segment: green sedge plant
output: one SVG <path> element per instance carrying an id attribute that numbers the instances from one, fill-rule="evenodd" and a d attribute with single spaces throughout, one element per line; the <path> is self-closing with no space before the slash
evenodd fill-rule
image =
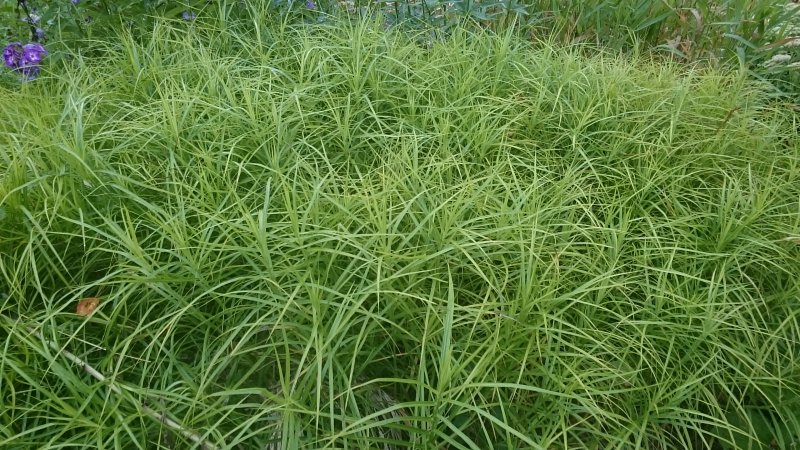
<path id="1" fill-rule="evenodd" d="M 298 25 L 289 21 L 155 21 L 150 35 L 126 32 L 90 43 L 92 54 L 56 73 L 44 69 L 35 82 L 0 90 L 0 447 L 27 448 L 495 449 L 606 448 L 688 449 L 789 448 L 800 440 L 800 320 L 800 137 L 798 112 L 778 106 L 747 74 L 611 52 L 586 44 L 563 46 L 462 26 L 429 43 L 385 27 L 383 16 L 361 21 Z"/>

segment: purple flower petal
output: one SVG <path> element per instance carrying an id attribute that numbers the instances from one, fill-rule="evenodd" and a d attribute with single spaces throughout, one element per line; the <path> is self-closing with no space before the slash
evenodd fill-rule
<path id="1" fill-rule="evenodd" d="M 48 54 L 47 50 L 39 43 L 30 43 L 23 46 L 23 65 L 29 66 L 30 65 L 37 65 L 41 62 L 42 58 Z"/>
<path id="2" fill-rule="evenodd" d="M 19 42 L 12 42 L 5 47 L 3 51 L 3 56 L 4 62 L 6 66 L 13 69 L 17 69 L 21 65 L 23 58 L 24 53 L 22 44 Z"/>
<path id="3" fill-rule="evenodd" d="M 23 79 L 27 81 L 36 79 L 40 71 L 40 66 L 37 65 L 33 66 L 24 66 L 18 70 L 22 73 Z"/>

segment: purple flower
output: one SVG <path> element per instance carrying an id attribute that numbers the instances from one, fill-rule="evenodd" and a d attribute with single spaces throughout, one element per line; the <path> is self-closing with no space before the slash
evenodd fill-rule
<path id="1" fill-rule="evenodd" d="M 41 28 L 36 28 L 35 31 L 36 39 L 39 40 L 43 40 L 45 36 L 45 31 Z"/>
<path id="2" fill-rule="evenodd" d="M 47 50 L 39 43 L 30 43 L 23 46 L 23 66 L 36 65 L 40 64 L 42 58 L 48 54 Z"/>
<path id="3" fill-rule="evenodd" d="M 184 11 L 182 14 L 182 19 L 185 21 L 192 21 L 196 19 L 197 15 L 197 14 L 191 11 Z"/>
<path id="4" fill-rule="evenodd" d="M 307 0 L 306 5 L 307 8 L 311 10 L 316 9 L 317 5 L 316 4 L 313 0 Z"/>
<path id="5" fill-rule="evenodd" d="M 80 0 L 70 0 L 73 5 L 78 5 L 80 2 Z"/>
<path id="6" fill-rule="evenodd" d="M 19 42 L 12 42 L 5 47 L 3 51 L 3 57 L 5 65 L 11 69 L 15 69 L 19 68 L 22 62 L 23 58 L 23 45 Z"/>
<path id="7" fill-rule="evenodd" d="M 40 71 L 40 66 L 27 66 L 21 68 L 20 71 L 23 76 L 23 80 L 29 81 L 36 79 Z"/>
<path id="8" fill-rule="evenodd" d="M 5 47 L 3 51 L 3 57 L 5 65 L 11 69 L 22 73 L 24 79 L 29 80 L 35 79 L 40 70 L 40 64 L 44 56 L 48 54 L 47 50 L 41 44 L 36 42 L 23 45 L 19 42 L 12 42 Z"/>

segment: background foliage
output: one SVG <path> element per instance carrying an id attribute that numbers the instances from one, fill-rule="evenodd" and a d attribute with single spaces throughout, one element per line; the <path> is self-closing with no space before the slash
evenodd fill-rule
<path id="1" fill-rule="evenodd" d="M 262 10 L 265 4 L 272 11 L 268 20 L 298 20 L 308 22 L 326 20 L 327 14 L 364 16 L 379 11 L 385 18 L 387 25 L 402 25 L 416 29 L 426 29 L 434 39 L 454 26 L 466 23 L 500 32 L 510 29 L 534 39 L 555 39 L 563 43 L 590 42 L 612 49 L 627 51 L 639 47 L 689 63 L 700 61 L 712 64 L 746 68 L 755 78 L 770 81 L 778 91 L 797 96 L 796 86 L 800 84 L 800 20 L 798 4 L 787 0 L 654 1 L 648 0 L 464 0 L 444 2 L 438 0 L 386 2 L 370 0 L 321 1 L 275 0 L 269 1 L 209 0 L 151 0 L 139 1 L 81 0 L 76 3 L 66 0 L 26 0 L 27 8 L 41 18 L 37 26 L 44 31 L 44 40 L 58 46 L 53 59 L 62 58 L 66 53 L 86 48 L 85 40 L 112 36 L 120 26 L 141 32 L 150 29 L 156 17 L 179 18 L 185 13 L 196 14 L 207 20 L 251 20 L 253 12 Z M 25 20 L 27 16 L 16 0 L 1 0 L 0 5 L 0 31 L 10 41 L 33 37 L 34 31 Z"/>

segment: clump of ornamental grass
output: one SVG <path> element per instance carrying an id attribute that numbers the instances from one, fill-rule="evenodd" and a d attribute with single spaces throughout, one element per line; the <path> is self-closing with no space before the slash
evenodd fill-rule
<path id="1" fill-rule="evenodd" d="M 159 21 L 151 38 L 139 43 L 127 38 L 96 44 L 99 56 L 42 74 L 34 83 L 0 91 L 0 346 L 0 446 L 20 449 L 58 446 L 148 448 L 371 448 L 398 449 L 631 448 L 668 449 L 788 446 L 799 441 L 800 153 L 796 112 L 776 107 L 741 75 L 652 63 L 642 58 L 520 42 L 511 37 L 460 31 L 421 50 L 415 37 L 382 31 L 375 23 L 331 26 L 265 26 L 257 20 L 216 29 L 204 22 L 189 28 Z"/>

